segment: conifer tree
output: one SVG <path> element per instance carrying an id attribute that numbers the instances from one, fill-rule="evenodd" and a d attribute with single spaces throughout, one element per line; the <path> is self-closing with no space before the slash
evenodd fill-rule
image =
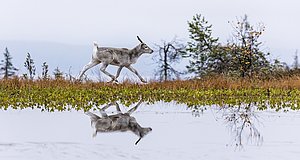
<path id="1" fill-rule="evenodd" d="M 42 66 L 42 79 L 46 80 L 50 78 L 49 77 L 48 72 L 49 72 L 48 65 L 45 61 Z"/>
<path id="2" fill-rule="evenodd" d="M 12 58 L 9 51 L 8 52 L 8 48 L 6 46 L 5 51 L 3 54 L 4 56 L 4 60 L 1 60 L 0 67 L 0 73 L 5 79 L 15 75 L 18 70 L 18 69 L 13 66 L 12 62 Z"/>
<path id="3" fill-rule="evenodd" d="M 60 70 L 58 67 L 54 70 L 53 75 L 54 73 L 54 78 L 57 79 L 63 79 L 63 72 L 61 71 Z"/>
<path id="4" fill-rule="evenodd" d="M 30 53 L 27 53 L 26 61 L 24 63 L 24 68 L 25 66 L 28 71 L 29 75 L 29 77 L 32 81 L 35 75 L 36 70 L 34 62 L 32 58 L 31 57 Z M 24 77 L 27 77 L 27 74 L 24 74 Z"/>

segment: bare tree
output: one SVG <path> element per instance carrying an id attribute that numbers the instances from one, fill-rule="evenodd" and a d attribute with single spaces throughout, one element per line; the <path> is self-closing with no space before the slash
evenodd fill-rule
<path id="1" fill-rule="evenodd" d="M 177 63 L 179 62 L 182 57 L 181 56 L 184 52 L 185 54 L 185 46 L 176 38 L 178 37 L 174 37 L 172 41 L 169 42 L 163 41 L 161 45 L 157 44 L 156 45 L 156 51 L 159 53 L 158 56 L 155 56 L 154 59 L 158 64 L 158 70 L 156 70 L 155 76 L 158 76 L 160 81 L 172 80 L 171 79 L 175 76 L 177 80 L 178 79 L 180 78 L 180 72 L 175 70 L 172 64 Z"/>

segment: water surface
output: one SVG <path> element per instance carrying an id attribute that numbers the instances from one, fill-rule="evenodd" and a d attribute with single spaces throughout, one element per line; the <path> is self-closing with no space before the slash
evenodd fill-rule
<path id="1" fill-rule="evenodd" d="M 253 110 L 247 115 L 256 117 L 248 117 L 259 133 L 260 137 L 251 136 L 250 126 L 246 126 L 242 132 L 241 141 L 237 138 L 235 129 L 239 129 L 239 122 L 236 127 L 228 121 L 228 117 L 239 114 L 236 110 L 231 111 L 227 109 L 223 110 L 215 107 L 207 107 L 203 111 L 199 110 L 189 109 L 184 105 L 180 105 L 173 103 L 168 103 L 158 102 L 152 105 L 141 104 L 137 111 L 132 114 L 140 125 L 144 127 L 150 127 L 154 130 L 141 140 L 138 145 L 133 145 L 138 137 L 131 132 L 105 133 L 98 134 L 94 139 L 92 136 L 92 130 L 89 117 L 82 111 L 74 111 L 56 112 L 52 113 L 29 109 L 0 111 L 0 159 L 12 160 L 53 159 L 99 159 L 103 158 L 112 159 L 171 159 L 267 159 L 297 159 L 300 155 L 300 128 L 300 113 L 296 111 L 285 112 L 265 111 L 259 111 Z M 115 107 L 108 108 L 108 114 L 115 114 Z M 130 109 L 120 106 L 121 110 L 125 111 Z M 100 111 L 91 111 L 94 112 L 100 115 Z M 244 110 L 240 115 L 246 115 Z"/>

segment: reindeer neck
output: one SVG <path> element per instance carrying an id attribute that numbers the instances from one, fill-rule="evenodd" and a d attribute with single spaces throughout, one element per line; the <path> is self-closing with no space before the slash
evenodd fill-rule
<path id="1" fill-rule="evenodd" d="M 137 123 L 133 123 L 135 124 L 131 123 L 130 127 L 129 125 L 129 130 L 130 130 L 135 134 L 138 136 L 140 136 L 141 130 L 142 132 L 143 127 L 142 127 Z"/>
<path id="2" fill-rule="evenodd" d="M 130 54 L 135 56 L 138 57 L 142 55 L 142 53 L 139 49 L 139 45 L 130 50 L 129 54 L 130 52 Z"/>

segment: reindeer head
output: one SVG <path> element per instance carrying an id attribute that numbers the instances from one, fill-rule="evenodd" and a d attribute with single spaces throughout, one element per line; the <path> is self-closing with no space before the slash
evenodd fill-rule
<path id="1" fill-rule="evenodd" d="M 138 136 L 139 136 L 139 138 L 136 142 L 135 145 L 137 145 L 140 140 L 150 132 L 152 131 L 152 128 L 150 127 L 141 127 L 137 122 L 135 118 L 131 116 L 130 118 L 129 125 L 129 130 L 130 130 L 135 134 Z"/>
<path id="2" fill-rule="evenodd" d="M 152 128 L 150 127 L 146 127 L 148 128 L 141 128 L 141 129 L 139 133 L 139 138 L 136 142 L 135 145 L 137 145 L 140 140 L 150 132 L 152 131 Z"/>
<path id="3" fill-rule="evenodd" d="M 139 48 L 142 53 L 151 53 L 149 54 L 153 53 L 153 50 L 142 41 L 139 37 L 138 35 L 137 38 L 140 42 L 139 47 Z"/>

